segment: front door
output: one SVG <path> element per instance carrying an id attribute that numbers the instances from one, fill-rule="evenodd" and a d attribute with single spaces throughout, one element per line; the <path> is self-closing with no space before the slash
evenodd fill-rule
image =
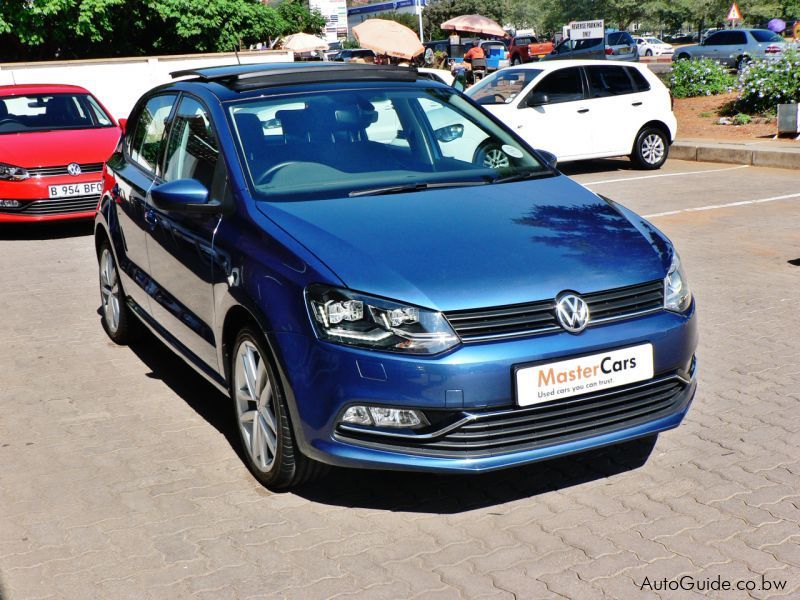
<path id="1" fill-rule="evenodd" d="M 162 153 L 165 131 L 165 123 L 176 101 L 176 94 L 165 94 L 150 98 L 140 110 L 134 112 L 134 118 L 127 128 L 131 135 L 125 141 L 123 154 L 115 154 L 108 163 L 108 167 L 115 177 L 116 184 L 115 197 L 123 252 L 118 248 L 118 256 L 125 292 L 146 312 L 150 312 L 148 297 L 149 267 L 146 239 L 146 233 L 150 225 L 145 199 L 156 176 L 158 160 Z"/>
<path id="2" fill-rule="evenodd" d="M 545 76 L 521 102 L 514 116 L 514 128 L 532 147 L 554 153 L 561 161 L 592 153 L 592 124 L 593 116 L 590 111 L 590 104 L 585 97 L 583 78 L 579 67 L 569 67 L 556 70 Z"/>
<path id="3" fill-rule="evenodd" d="M 148 251 L 155 288 L 151 303 L 154 319 L 183 347 L 179 349 L 200 367 L 217 371 L 216 341 L 213 334 L 214 311 L 212 282 L 214 258 L 213 238 L 221 216 L 171 211 L 156 208 L 149 197 L 147 206 L 152 213 L 153 224 L 148 235 Z M 223 200 L 227 183 L 227 174 L 223 160 L 219 156 L 217 140 L 212 128 L 208 111 L 197 99 L 184 95 L 172 120 L 165 153 L 163 175 L 156 184 L 185 179 L 195 179 L 208 187 L 210 199 Z"/>

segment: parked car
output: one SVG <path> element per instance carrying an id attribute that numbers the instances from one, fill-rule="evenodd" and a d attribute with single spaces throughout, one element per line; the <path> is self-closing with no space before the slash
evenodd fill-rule
<path id="1" fill-rule="evenodd" d="M 423 68 L 417 68 L 419 78 L 424 79 L 429 79 L 449 86 L 453 86 L 455 82 L 455 75 L 450 71 L 445 69 Z"/>
<path id="2" fill-rule="evenodd" d="M 504 468 L 655 434 L 677 426 L 687 412 L 696 388 L 694 355 L 697 337 L 694 303 L 676 250 L 664 235 L 635 213 L 582 187 L 558 172 L 549 156 L 530 149 L 520 138 L 454 89 L 419 77 L 412 68 L 307 63 L 217 67 L 174 74 L 194 77 L 158 87 L 143 96 L 132 111 L 129 130 L 109 162 L 95 228 L 104 326 L 113 341 L 122 343 L 143 324 L 231 399 L 231 412 L 247 464 L 260 482 L 279 490 L 317 475 L 322 463 L 352 467 L 470 473 Z M 430 110 L 450 111 L 461 125 L 479 128 L 508 159 L 504 166 L 451 158 L 440 142 L 458 136 L 459 128 L 435 133 L 426 116 Z M 395 114 L 394 139 L 372 140 L 379 110 Z M 265 133 L 260 114 L 275 114 L 281 126 Z"/>
<path id="3" fill-rule="evenodd" d="M 552 53 L 542 58 L 542 60 L 590 59 L 603 59 L 619 61 L 628 61 L 635 62 L 639 60 L 639 54 L 637 45 L 632 36 L 627 31 L 606 32 L 603 38 L 575 40 L 567 39 L 562 42 L 553 49 Z"/>
<path id="4" fill-rule="evenodd" d="M 375 58 L 375 54 L 372 50 L 364 49 L 343 49 L 329 58 L 330 61 L 337 62 L 345 62 L 345 63 L 357 60 L 372 62 Z"/>
<path id="5" fill-rule="evenodd" d="M 690 59 L 709 58 L 719 62 L 728 67 L 740 70 L 752 60 L 776 58 L 780 56 L 787 47 L 786 41 L 779 35 L 769 30 L 763 29 L 729 29 L 715 32 L 708 36 L 705 41 L 698 45 L 681 47 L 673 57 L 674 61 Z"/>
<path id="6" fill-rule="evenodd" d="M 536 63 L 510 68 L 492 75 L 468 90 L 467 95 L 484 107 L 534 147 L 546 150 L 564 161 L 627 155 L 640 167 L 646 169 L 659 169 L 667 159 L 670 145 L 675 139 L 678 124 L 671 108 L 671 98 L 666 86 L 643 64 L 619 64 L 603 61 L 560 61 L 549 63 Z"/>
<path id="7" fill-rule="evenodd" d="M 539 42 L 535 36 L 531 35 L 520 35 L 512 38 L 509 47 L 509 57 L 511 65 L 517 65 L 534 61 L 539 60 L 553 51 L 554 47 L 552 42 Z"/>
<path id="8" fill-rule="evenodd" d="M 25 85 L 0 86 L 0 223 L 93 218 L 100 196 L 102 170 L 105 161 L 112 153 L 120 137 L 120 126 L 101 103 L 84 88 L 67 85 Z"/>
<path id="9" fill-rule="evenodd" d="M 674 47 L 656 37 L 649 36 L 647 37 L 633 37 L 637 44 L 639 56 L 672 56 L 674 52 Z"/>

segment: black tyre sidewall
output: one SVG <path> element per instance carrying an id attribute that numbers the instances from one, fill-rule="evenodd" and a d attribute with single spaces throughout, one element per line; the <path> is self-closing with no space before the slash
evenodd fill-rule
<path id="1" fill-rule="evenodd" d="M 98 255 L 98 283 L 101 287 L 100 274 L 100 270 L 102 267 L 101 259 L 105 251 L 109 252 L 111 256 L 117 276 L 119 293 L 120 309 L 119 323 L 116 331 L 112 332 L 107 322 L 105 313 L 102 303 L 103 299 L 102 294 L 102 288 L 100 288 L 101 306 L 101 320 L 102 326 L 109 338 L 115 343 L 119 345 L 126 345 L 132 338 L 132 327 L 134 318 L 130 313 L 128 307 L 125 301 L 125 294 L 121 279 L 121 275 L 117 261 L 110 244 L 108 241 L 104 241 L 101 246 Z"/>
<path id="2" fill-rule="evenodd" d="M 645 127 L 639 133 L 636 138 L 633 152 L 631 157 L 638 168 L 645 170 L 656 170 L 661 168 L 668 158 L 669 152 L 669 142 L 667 137 L 662 130 L 655 127 Z M 651 134 L 655 134 L 660 136 L 664 144 L 664 155 L 659 163 L 651 164 L 644 160 L 642 153 L 642 145 L 645 138 Z"/>
<path id="3" fill-rule="evenodd" d="M 284 393 L 274 367 L 274 360 L 262 336 L 249 327 L 245 327 L 238 334 L 231 353 L 229 390 L 235 423 L 243 458 L 248 468 L 260 483 L 274 490 L 281 490 L 292 486 L 299 450 L 295 444 Z M 278 427 L 278 432 L 275 459 L 271 469 L 266 473 L 259 470 L 252 460 L 240 425 L 235 393 L 235 363 L 240 345 L 247 340 L 256 346 L 267 370 L 273 390 L 273 406 Z"/>

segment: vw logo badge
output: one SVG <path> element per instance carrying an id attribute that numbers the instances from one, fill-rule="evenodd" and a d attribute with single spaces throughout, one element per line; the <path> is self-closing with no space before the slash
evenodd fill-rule
<path id="1" fill-rule="evenodd" d="M 73 176 L 77 176 L 80 175 L 82 171 L 80 165 L 77 163 L 72 162 L 74 163 L 70 163 L 67 167 L 67 173 Z"/>
<path id="2" fill-rule="evenodd" d="M 564 329 L 572 333 L 579 333 L 585 329 L 589 322 L 589 308 L 586 302 L 581 298 L 574 294 L 569 293 L 561 296 L 557 299 L 556 306 L 556 315 L 559 322 Z"/>

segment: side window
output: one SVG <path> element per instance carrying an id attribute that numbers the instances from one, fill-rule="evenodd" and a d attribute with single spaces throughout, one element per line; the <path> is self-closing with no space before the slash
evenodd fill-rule
<path id="1" fill-rule="evenodd" d="M 634 86 L 632 81 L 626 72 L 625 68 L 617 66 L 587 66 L 586 70 L 591 89 L 591 97 L 596 98 L 627 94 L 635 92 Z"/>
<path id="2" fill-rule="evenodd" d="M 210 189 L 213 180 L 219 152 L 216 140 L 211 125 L 210 117 L 204 107 L 197 101 L 189 97 L 184 97 L 181 101 L 170 131 L 163 178 L 167 181 L 183 179 L 196 179 Z"/>
<path id="3" fill-rule="evenodd" d="M 142 109 L 138 116 L 130 146 L 130 157 L 143 168 L 160 176 L 160 171 L 157 167 L 159 158 L 164 144 L 165 122 L 171 111 L 176 99 L 176 95 L 161 95 L 150 99 Z"/>
<path id="4" fill-rule="evenodd" d="M 344 124 L 344 131 L 338 132 L 339 136 L 354 141 L 358 141 L 359 131 L 365 131 L 368 141 L 376 142 L 399 147 L 409 148 L 408 137 L 393 102 L 389 100 L 380 100 L 372 103 L 372 107 L 356 107 L 347 110 L 343 109 L 337 110 L 337 122 Z"/>
<path id="5" fill-rule="evenodd" d="M 571 67 L 569 68 L 559 69 L 548 75 L 535 87 L 534 91 L 548 96 L 550 104 L 577 101 L 584 99 L 583 85 L 579 67 Z"/>
<path id="6" fill-rule="evenodd" d="M 747 44 L 747 40 L 746 33 L 742 31 L 736 31 L 734 32 L 730 32 L 732 40 L 732 45 L 743 45 Z"/>
<path id="7" fill-rule="evenodd" d="M 612 46 L 621 44 L 622 42 L 620 33 L 610 33 L 608 36 L 608 44 Z"/>
<path id="8" fill-rule="evenodd" d="M 730 35 L 734 32 L 725 31 L 716 33 L 709 37 L 707 41 L 707 45 L 731 45 L 735 44 L 735 36 Z"/>
<path id="9" fill-rule="evenodd" d="M 649 91 L 651 88 L 650 84 L 642 73 L 638 69 L 630 67 L 624 67 L 624 69 L 632 79 L 636 88 L 636 92 L 642 92 Z"/>
<path id="10" fill-rule="evenodd" d="M 489 136 L 486 132 L 473 122 L 448 105 L 436 100 L 426 98 L 418 100 L 434 133 L 435 140 L 443 157 L 462 161 L 471 164 L 476 150 Z"/>

